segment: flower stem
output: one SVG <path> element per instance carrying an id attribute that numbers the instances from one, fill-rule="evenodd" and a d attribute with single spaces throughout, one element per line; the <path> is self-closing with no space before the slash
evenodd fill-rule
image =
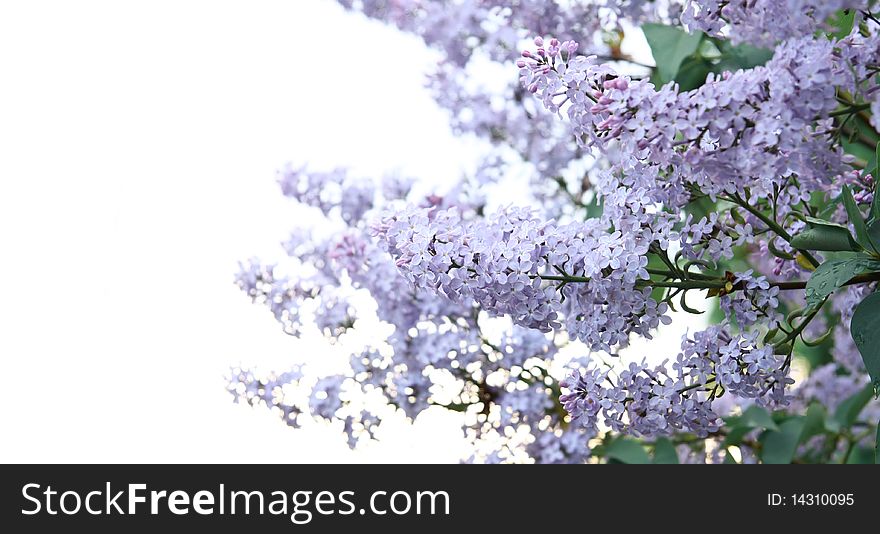
<path id="1" fill-rule="evenodd" d="M 780 225 L 774 220 L 751 205 L 737 194 L 730 196 L 720 196 L 718 197 L 738 205 L 762 221 L 772 230 L 786 241 L 790 243 L 793 237 Z M 820 266 L 818 261 L 809 251 L 798 249 L 808 261 L 812 264 L 814 268 Z"/>
<path id="2" fill-rule="evenodd" d="M 638 280 L 637 284 L 646 287 L 689 289 L 716 289 L 725 288 L 728 282 L 724 279 L 704 277 L 700 279 L 656 281 L 652 280 Z M 531 278 L 540 278 L 544 280 L 571 283 L 588 283 L 591 279 L 587 277 L 571 275 L 532 274 Z M 800 280 L 798 281 L 768 281 L 770 287 L 777 287 L 781 290 L 804 290 L 808 281 Z M 880 272 L 872 272 L 858 275 L 841 285 L 846 286 L 880 281 Z M 736 291 L 745 289 L 743 282 L 736 282 L 729 291 Z M 652 274 L 672 274 L 663 271 Z"/>
<path id="3" fill-rule="evenodd" d="M 859 112 L 870 108 L 871 104 L 869 103 L 863 103 L 865 104 L 851 105 L 842 109 L 829 113 L 827 117 L 835 117 L 845 115 L 854 114 Z"/>

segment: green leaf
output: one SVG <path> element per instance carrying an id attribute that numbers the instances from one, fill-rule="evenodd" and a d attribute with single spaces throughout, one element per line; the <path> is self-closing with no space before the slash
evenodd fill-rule
<path id="1" fill-rule="evenodd" d="M 585 210 L 586 211 L 585 216 L 586 219 L 597 218 L 601 216 L 604 208 L 604 203 L 601 197 L 596 197 L 586 205 Z"/>
<path id="2" fill-rule="evenodd" d="M 825 407 L 821 404 L 817 402 L 813 402 L 808 408 L 804 418 L 804 424 L 799 441 L 802 443 L 814 436 L 825 433 L 825 421 L 827 414 Z"/>
<path id="3" fill-rule="evenodd" d="M 789 464 L 793 458 L 800 440 L 805 423 L 804 417 L 792 417 L 779 425 L 779 431 L 774 431 L 768 430 L 763 433 L 759 439 L 762 445 L 761 450 L 761 460 L 767 464 Z"/>
<path id="4" fill-rule="evenodd" d="M 659 24 L 644 24 L 642 28 L 657 66 L 657 71 L 663 83 L 673 81 L 684 59 L 696 52 L 702 38 L 702 33 L 690 34 L 676 27 Z"/>
<path id="5" fill-rule="evenodd" d="M 679 462 L 678 455 L 672 442 L 666 438 L 660 438 L 656 440 L 654 447 L 654 464 L 678 464 Z"/>
<path id="6" fill-rule="evenodd" d="M 842 39 L 849 35 L 853 26 L 856 9 L 849 9 L 845 10 L 838 10 L 828 21 L 829 24 L 835 31 L 827 32 L 828 36 L 837 39 Z"/>
<path id="7" fill-rule="evenodd" d="M 714 67 L 710 61 L 698 56 L 691 56 L 683 62 L 675 76 L 674 81 L 679 84 L 679 91 L 688 91 L 698 88 L 704 84 L 709 73 L 714 71 Z"/>
<path id="8" fill-rule="evenodd" d="M 658 254 L 651 252 L 647 253 L 648 262 L 647 269 L 659 269 L 668 270 L 668 267 Z M 666 288 L 655 287 L 651 293 L 651 298 L 659 303 L 662 302 L 666 292 Z"/>
<path id="9" fill-rule="evenodd" d="M 863 161 L 870 167 L 875 158 L 875 152 L 857 140 L 851 141 L 849 140 L 847 135 L 842 135 L 840 138 L 841 145 L 846 153 L 850 154 Z M 849 122 L 852 123 L 856 121 L 852 120 Z"/>
<path id="10" fill-rule="evenodd" d="M 857 419 L 860 413 L 871 399 L 873 394 L 873 388 L 869 385 L 843 401 L 837 408 L 833 418 L 838 430 L 850 427 Z"/>
<path id="11" fill-rule="evenodd" d="M 466 412 L 471 405 L 466 403 L 451 403 L 447 404 L 439 404 L 437 405 L 449 410 L 457 412 Z"/>
<path id="12" fill-rule="evenodd" d="M 872 166 L 866 167 L 866 171 L 869 168 L 875 184 L 874 191 L 870 213 L 870 218 L 875 222 L 880 221 L 880 199 L 878 199 L 878 194 L 877 181 L 880 180 L 880 142 L 878 142 L 875 148 L 875 152 L 874 161 Z"/>
<path id="13" fill-rule="evenodd" d="M 744 437 L 749 431 L 753 430 L 753 427 L 741 426 L 734 426 L 736 427 L 731 427 L 727 434 L 723 443 L 725 445 L 739 445 Z"/>
<path id="14" fill-rule="evenodd" d="M 873 168 L 872 172 L 872 176 L 876 179 L 880 179 L 880 143 L 879 141 L 875 147 L 875 159 Z"/>
<path id="15" fill-rule="evenodd" d="M 841 287 L 858 274 L 873 270 L 880 270 L 880 262 L 862 257 L 843 258 L 824 261 L 812 274 L 806 285 L 805 293 L 807 305 L 812 308 L 820 305 L 826 297 Z"/>
<path id="16" fill-rule="evenodd" d="M 875 393 L 880 391 L 880 293 L 875 292 L 867 296 L 855 309 L 850 325 L 852 336 L 859 350 L 866 368 L 871 378 Z"/>
<path id="17" fill-rule="evenodd" d="M 872 152 L 871 147 L 876 147 L 876 145 L 880 140 L 880 133 L 878 133 L 870 122 L 870 119 L 866 120 L 862 115 L 857 114 L 850 120 L 850 124 L 854 124 L 858 130 L 859 142 L 866 144 L 867 149 Z M 875 159 L 870 157 L 868 161 L 872 161 Z"/>
<path id="18" fill-rule="evenodd" d="M 757 405 L 752 405 L 744 411 L 739 420 L 739 425 L 747 425 L 753 428 L 763 428 L 773 430 L 778 430 L 778 427 L 767 410 Z"/>
<path id="19" fill-rule="evenodd" d="M 846 464 L 874 464 L 874 451 L 867 447 L 855 446 L 849 457 Z"/>
<path id="20" fill-rule="evenodd" d="M 836 211 L 839 204 L 839 198 L 829 199 L 827 194 L 824 192 L 816 191 L 812 192 L 809 204 L 815 209 L 817 214 L 816 217 L 821 220 L 826 220 L 832 217 Z"/>
<path id="21" fill-rule="evenodd" d="M 849 221 L 853 226 L 855 230 L 857 243 L 863 248 L 867 250 L 874 250 L 869 237 L 865 221 L 858 207 L 848 186 L 844 184 L 841 193 L 848 217 Z"/>
<path id="22" fill-rule="evenodd" d="M 741 69 L 749 69 L 766 63 L 773 56 L 773 51 L 744 44 L 737 46 L 732 46 L 729 41 L 709 38 L 704 36 L 696 51 L 682 60 L 672 79 L 679 84 L 679 91 L 688 91 L 702 86 L 710 73 L 720 74 L 726 71 L 734 72 Z M 669 80 L 656 71 L 652 80 L 656 85 L 661 85 Z"/>
<path id="23" fill-rule="evenodd" d="M 871 244 L 874 250 L 880 251 L 880 220 L 874 219 L 867 227 L 867 233 Z"/>
<path id="24" fill-rule="evenodd" d="M 725 457 L 723 461 L 724 464 L 737 464 L 737 462 L 728 450 L 726 450 L 725 453 Z"/>
<path id="25" fill-rule="evenodd" d="M 870 210 L 870 220 L 872 224 L 880 222 L 880 195 L 880 191 L 875 189 Z M 871 233 L 870 224 L 869 226 L 869 236 Z"/>
<path id="26" fill-rule="evenodd" d="M 602 453 L 606 458 L 628 464 L 647 464 L 651 463 L 649 456 L 641 444 L 637 441 L 626 438 L 618 438 L 602 446 Z"/>
<path id="27" fill-rule="evenodd" d="M 876 439 L 875 444 L 875 458 L 874 460 L 875 464 L 880 464 L 880 422 L 878 422 Z"/>
<path id="28" fill-rule="evenodd" d="M 713 72 L 719 73 L 725 71 L 729 71 L 734 72 L 740 69 L 748 69 L 763 65 L 773 57 L 773 50 L 761 48 L 746 44 L 742 44 L 737 46 L 732 46 L 729 41 L 721 40 L 716 40 L 721 54 L 721 58 L 719 62 L 713 66 Z"/>
<path id="29" fill-rule="evenodd" d="M 777 430 L 766 430 L 759 439 L 762 445 L 761 452 L 761 458 L 764 463 L 773 463 L 786 464 L 791 462 L 799 444 L 803 443 L 812 437 L 826 432 L 826 410 L 821 404 L 814 402 L 808 407 L 805 416 L 797 416 L 789 418 L 780 423 Z"/>
<path id="30" fill-rule="evenodd" d="M 841 225 L 827 221 L 806 217 L 808 226 L 792 237 L 791 245 L 795 248 L 802 250 L 833 251 L 859 251 L 860 247 L 851 235 L 848 229 Z"/>
<path id="31" fill-rule="evenodd" d="M 779 428 L 770 415 L 764 408 L 754 405 L 744 411 L 742 415 L 729 418 L 726 421 L 730 429 L 724 441 L 724 445 L 738 445 L 745 434 L 754 429 L 759 428 L 773 430 L 778 430 Z"/>

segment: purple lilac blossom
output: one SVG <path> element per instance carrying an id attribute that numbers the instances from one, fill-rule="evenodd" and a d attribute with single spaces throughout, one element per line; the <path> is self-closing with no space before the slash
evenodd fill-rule
<path id="1" fill-rule="evenodd" d="M 757 46 L 771 47 L 779 41 L 813 34 L 820 25 L 839 10 L 846 9 L 867 9 L 869 1 L 865 0 L 687 0 L 680 21 L 690 29 L 703 31 L 711 35 L 727 36 L 736 44 L 744 42 Z M 778 22 L 785 21 L 783 25 Z"/>
<path id="2" fill-rule="evenodd" d="M 868 381 L 848 329 L 853 307 L 874 287 L 865 285 L 835 292 L 826 311 L 803 331 L 817 338 L 829 324 L 833 327 L 833 359 L 795 386 L 789 356 L 776 350 L 768 331 L 785 325 L 782 309 L 803 306 L 803 292 L 780 291 L 780 282 L 805 280 L 814 266 L 758 214 L 772 198 L 774 220 L 791 236 L 805 227 L 798 210 L 816 193 L 836 196 L 842 183 L 851 184 L 857 202 L 866 208 L 873 201 L 874 177 L 856 170 L 834 135 L 841 91 L 870 110 L 872 126 L 880 104 L 876 75 L 880 49 L 876 27 L 859 24 L 842 40 L 813 35 L 838 8 L 862 8 L 866 2 L 769 1 L 567 2 L 456 0 L 339 0 L 344 6 L 417 35 L 443 55 L 427 83 L 439 105 L 447 109 L 455 132 L 488 141 L 492 151 L 474 174 L 442 191 L 413 195 L 411 179 L 391 175 L 377 181 L 355 177 L 342 168 L 323 173 L 289 165 L 277 174 L 284 194 L 343 225 L 326 236 L 297 230 L 284 246 L 298 268 L 292 272 L 254 259 L 242 265 L 236 282 L 253 301 L 266 305 L 290 335 L 315 327 L 333 341 L 346 336 L 357 318 L 348 298 L 356 291 L 373 296 L 377 318 L 391 329 L 381 344 L 351 353 L 350 371 L 306 382 L 303 369 L 261 380 L 248 370 L 234 372 L 229 387 L 237 401 L 274 406 L 294 426 L 303 414 L 340 422 L 352 448 L 361 439 L 373 439 L 382 419 L 352 399 L 377 394 L 412 420 L 435 405 L 464 412 L 464 430 L 482 461 L 510 461 L 524 453 L 537 462 L 589 462 L 591 439 L 619 433 L 648 438 L 681 434 L 721 440 L 724 417 L 753 405 L 799 412 L 815 401 L 832 409 Z M 679 21 L 694 30 L 774 49 L 772 60 L 756 68 L 710 75 L 701 87 L 684 93 L 673 83 L 657 88 L 643 74 L 622 71 L 619 52 L 600 36 L 603 30 L 618 32 L 628 23 Z M 649 272 L 649 257 L 674 255 L 697 278 L 721 270 L 726 282 L 713 290 L 725 320 L 684 336 L 679 353 L 665 362 L 631 361 L 620 354 L 634 336 L 649 338 L 670 319 L 668 305 L 654 294 L 664 280 Z M 486 211 L 488 183 L 500 183 L 519 167 L 527 167 L 534 206 Z M 518 64 L 519 75 L 498 92 L 468 82 L 484 60 Z M 675 448 L 682 462 L 722 462 L 725 449 L 683 444 Z M 308 402 L 290 405 L 281 392 L 287 384 L 308 390 Z M 581 351 L 567 375 L 551 370 L 560 363 L 563 348 Z M 686 211 L 691 202 L 705 196 L 719 207 L 703 216 Z M 486 316 L 511 320 L 499 338 L 489 333 Z M 524 38 L 531 35 L 565 35 L 567 40 L 536 38 L 532 49 L 519 53 Z M 603 203 L 602 215 L 585 218 L 586 201 Z M 757 452 L 745 443 L 740 448 L 743 463 L 757 462 Z M 728 263 L 744 253 L 750 268 L 728 268 Z M 826 217 L 845 224 L 846 211 L 840 206 Z M 619 357 L 617 368 L 601 363 L 600 352 Z M 863 416 L 876 416 L 876 401 Z M 529 439 L 514 438 L 524 428 Z"/>

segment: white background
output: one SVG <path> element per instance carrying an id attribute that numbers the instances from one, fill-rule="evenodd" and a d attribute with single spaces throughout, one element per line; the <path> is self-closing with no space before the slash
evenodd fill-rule
<path id="1" fill-rule="evenodd" d="M 391 426 L 382 444 L 351 453 L 338 432 L 321 426 L 291 431 L 269 412 L 232 404 L 222 376 L 237 362 L 284 370 L 295 358 L 320 349 L 285 336 L 267 310 L 251 305 L 232 283 L 237 261 L 253 255 L 271 256 L 298 221 L 274 182 L 274 170 L 288 160 L 321 168 L 348 164 L 368 175 L 395 168 L 443 182 L 459 175 L 462 144 L 451 136 L 446 118 L 423 89 L 423 74 L 434 58 L 417 39 L 344 11 L 330 0 L 211 2 L 2 2 L 0 12 L 0 353 L 2 360 L 0 462 L 169 462 L 456 461 L 466 452 L 455 417 L 430 414 L 411 428 Z"/>
<path id="2" fill-rule="evenodd" d="M 271 256 L 297 222 L 275 183 L 274 170 L 288 160 L 326 167 L 351 164 L 368 174 L 395 167 L 420 174 L 457 175 L 455 148 L 445 117 L 422 89 L 424 72 L 432 57 L 418 40 L 342 10 L 333 1 L 276 2 L 4 2 L 0 16 L 0 285 L 0 355 L 2 362 L 0 457 L 3 461 L 454 461 L 460 457 L 455 421 L 424 421 L 413 431 L 390 432 L 383 446 L 352 454 L 338 433 L 318 428 L 293 432 L 267 411 L 232 405 L 222 375 L 239 362 L 283 369 L 302 351 L 315 350 L 284 335 L 267 310 L 251 305 L 232 283 L 238 260 L 253 254 Z"/>

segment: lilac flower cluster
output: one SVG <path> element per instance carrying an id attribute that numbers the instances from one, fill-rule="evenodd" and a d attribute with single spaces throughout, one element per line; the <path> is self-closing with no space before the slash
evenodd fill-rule
<path id="1" fill-rule="evenodd" d="M 650 439 L 683 434 L 720 441 L 726 435 L 722 418 L 753 405 L 801 412 L 813 401 L 834 408 L 867 380 L 848 327 L 854 305 L 874 287 L 867 285 L 837 291 L 823 313 L 797 324 L 798 312 L 785 317 L 781 311 L 803 310 L 803 292 L 793 291 L 824 258 L 792 247 L 790 241 L 817 212 L 805 206 L 816 196 L 836 197 L 843 182 L 851 185 L 857 202 L 866 208 L 873 200 L 874 178 L 844 152 L 843 136 L 858 137 L 850 128 L 855 121 L 873 125 L 880 108 L 880 42 L 877 29 L 858 13 L 851 34 L 839 40 L 815 35 L 820 24 L 841 7 L 863 9 L 866 1 L 608 1 L 340 0 L 340 4 L 418 35 L 444 57 L 427 83 L 439 105 L 449 111 L 454 131 L 488 141 L 491 149 L 475 173 L 441 191 L 414 195 L 411 180 L 393 175 L 377 181 L 352 177 L 344 168 L 321 173 L 294 166 L 278 171 L 283 194 L 324 214 L 321 234 L 297 231 L 285 245 L 293 270 L 252 260 L 243 264 L 236 282 L 254 301 L 266 305 L 288 333 L 299 335 L 312 326 L 342 347 L 360 330 L 357 322 L 378 320 L 388 332 L 350 354 L 349 371 L 318 378 L 304 370 L 258 379 L 249 371 L 235 371 L 229 388 L 237 400 L 274 407 L 293 425 L 305 414 L 341 425 L 351 446 L 374 437 L 382 421 L 366 399 L 378 399 L 413 419 L 434 405 L 460 412 L 477 461 L 583 462 L 589 460 L 591 441 L 622 433 Z M 657 89 L 641 71 L 627 71 L 615 36 L 624 22 L 678 22 L 717 37 L 774 48 L 772 60 L 752 69 L 710 75 L 698 89 L 682 92 L 673 82 Z M 669 323 L 674 301 L 690 312 L 685 297 L 694 290 L 716 300 L 725 320 L 685 336 L 674 360 L 632 362 L 626 350 L 634 336 L 651 339 L 659 325 Z M 833 327 L 833 362 L 819 367 L 796 388 L 792 379 L 793 339 L 821 336 Z M 487 186 L 519 173 L 528 175 L 533 207 L 488 210 Z M 517 63 L 519 76 L 499 92 L 472 82 L 486 60 Z M 723 461 L 724 447 L 678 445 L 681 462 Z M 372 296 L 376 317 L 354 308 L 351 295 Z M 517 53 L 526 35 L 568 35 L 568 40 L 536 38 L 534 49 Z M 846 210 L 832 205 L 820 215 L 838 224 L 847 222 Z M 740 446 L 742 463 L 758 461 L 757 448 Z M 305 393 L 293 404 L 282 394 L 287 385 Z M 692 208 L 699 200 L 713 205 L 706 213 Z"/>
<path id="2" fill-rule="evenodd" d="M 650 437 L 684 431 L 705 437 L 719 429 L 720 417 L 712 408 L 712 402 L 720 394 L 726 392 L 771 406 L 784 405 L 787 401 L 786 386 L 792 383 L 782 358 L 774 354 L 772 345 L 760 345 L 756 334 L 731 336 L 722 325 L 716 325 L 683 340 L 681 351 L 674 362 L 651 366 L 646 363 L 632 363 L 615 378 L 609 370 L 594 366 L 572 373 L 559 384 L 568 391 L 559 398 L 563 406 L 575 421 L 586 428 L 590 435 L 597 434 L 601 424 L 615 431 Z"/>
<path id="3" fill-rule="evenodd" d="M 356 180 L 349 178 L 345 169 L 336 169 L 326 173 L 307 172 L 305 168 L 295 169 L 289 166 L 278 172 L 278 180 L 284 195 L 295 199 L 301 203 L 319 208 L 326 215 L 333 209 L 339 209 L 343 220 L 348 223 L 359 220 L 371 208 L 375 193 L 373 182 L 365 179 Z"/>
<path id="4" fill-rule="evenodd" d="M 428 84 L 438 104 L 450 112 L 451 124 L 457 132 L 474 134 L 492 143 L 502 153 L 513 152 L 518 158 L 517 172 L 529 171 L 531 194 L 553 211 L 577 209 L 591 183 L 590 177 L 601 163 L 576 144 L 565 128 L 551 117 L 540 114 L 526 98 L 515 76 L 511 76 L 506 86 L 500 90 L 492 90 L 481 84 L 469 83 L 476 73 L 484 71 L 486 65 L 479 61 L 487 56 L 496 61 L 509 61 L 517 55 L 521 41 L 535 30 L 544 33 L 566 33 L 582 40 L 591 52 L 627 59 L 594 37 L 604 30 L 618 29 L 621 21 L 676 21 L 681 8 L 679 1 L 599 0 L 571 2 L 556 0 L 531 0 L 514 2 L 475 0 L 411 0 L 403 2 L 339 0 L 345 7 L 386 22 L 420 37 L 429 45 L 442 51 L 444 59 L 429 77 Z M 501 172 L 509 170 L 512 165 L 505 165 Z"/>
<path id="5" fill-rule="evenodd" d="M 771 47 L 779 41 L 813 34 L 819 26 L 836 12 L 843 9 L 866 9 L 870 3 L 866 0 L 687 0 L 681 19 L 682 23 L 692 30 L 700 30 L 715 36 L 727 35 L 735 43 L 746 42 L 753 45 Z"/>
<path id="6" fill-rule="evenodd" d="M 809 201 L 812 191 L 832 191 L 850 171 L 840 143 L 829 142 L 829 132 L 835 132 L 833 114 L 837 106 L 835 87 L 869 99 L 880 93 L 871 69 L 880 59 L 876 34 L 854 33 L 836 43 L 823 38 L 802 38 L 781 43 L 766 66 L 710 77 L 699 89 L 681 93 L 673 83 L 656 90 L 647 79 L 633 80 L 588 57 L 576 56 L 577 43 L 536 38 L 537 52 L 525 51 L 518 62 L 523 85 L 538 96 L 549 110 L 567 115 L 576 138 L 582 145 L 595 147 L 605 152 L 613 167 L 597 175 L 595 193 L 605 201 L 605 218 L 611 221 L 634 220 L 640 225 L 661 229 L 657 240 L 675 239 L 666 210 L 675 212 L 701 196 L 755 206 L 764 199 L 773 199 L 775 212 L 792 235 L 805 226 L 798 218 L 786 218 L 798 204 Z M 736 246 L 752 245 L 762 252 L 754 261 L 772 261 L 772 273 L 793 280 L 802 273 L 789 244 L 766 232 L 767 224 L 747 211 L 737 219 L 717 213 L 698 221 L 689 220 L 677 230 L 685 254 L 692 259 L 730 259 Z M 862 199 L 870 195 L 869 187 L 861 183 L 856 193 Z M 646 210 L 651 205 L 664 207 L 647 215 Z M 835 220 L 845 220 L 841 209 Z M 783 254 L 770 254 L 774 248 Z"/>
<path id="7" fill-rule="evenodd" d="M 539 37 L 537 52 L 523 51 L 524 58 L 518 61 L 523 85 L 542 99 L 546 107 L 555 113 L 564 107 L 579 142 L 608 151 L 613 148 L 624 169 L 634 160 L 665 169 L 664 173 L 642 172 L 634 187 L 647 189 L 649 199 L 676 208 L 691 197 L 686 191 L 690 185 L 711 196 L 734 193 L 748 187 L 754 195 L 771 195 L 795 172 L 804 188 L 818 188 L 845 170 L 840 149 L 830 145 L 819 135 L 831 125 L 824 117 L 836 108 L 834 88 L 852 81 L 848 66 L 836 61 L 833 43 L 819 39 L 803 39 L 782 43 L 767 66 L 717 76 L 710 74 L 704 85 L 692 91 L 679 93 L 673 83 L 656 90 L 648 80 L 634 80 L 617 74 L 611 67 L 596 63 L 592 57 L 576 56 L 577 42 L 549 40 L 546 47 Z M 614 179 L 603 187 L 614 187 Z"/>
<path id="8" fill-rule="evenodd" d="M 303 325 L 300 313 L 302 304 L 313 297 L 313 289 L 306 281 L 282 277 L 277 279 L 274 275 L 274 265 L 261 265 L 258 259 L 254 258 L 245 263 L 240 263 L 240 269 L 235 281 L 240 289 L 248 295 L 254 303 L 262 304 L 268 307 L 287 333 L 294 335 L 299 334 Z"/>
<path id="9" fill-rule="evenodd" d="M 262 404 L 279 410 L 283 421 L 293 427 L 300 427 L 298 418 L 302 411 L 298 406 L 286 401 L 282 390 L 285 385 L 299 381 L 303 376 L 301 370 L 298 366 L 288 371 L 277 374 L 272 374 L 267 377 L 257 377 L 253 371 L 232 368 L 227 388 L 234 398 L 235 404 L 244 402 L 254 406 Z"/>
<path id="10" fill-rule="evenodd" d="M 413 419 L 433 404 L 444 404 L 435 399 L 436 395 L 480 409 L 470 415 L 469 436 L 476 441 L 495 439 L 508 433 L 504 428 L 526 425 L 536 437 L 548 431 L 570 457 L 559 453 L 544 455 L 543 459 L 560 461 L 587 457 L 581 430 L 564 430 L 562 413 L 551 409 L 556 403 L 554 390 L 536 385 L 522 389 L 531 379 L 524 366 L 549 366 L 558 346 L 539 331 L 514 326 L 503 331 L 495 343 L 487 341 L 473 303 L 448 299 L 427 287 L 414 287 L 401 272 L 394 258 L 370 237 L 373 226 L 368 223 L 376 205 L 397 201 L 409 195 L 411 181 L 394 176 L 385 178 L 379 188 L 350 177 L 344 169 L 323 173 L 289 167 L 280 173 L 282 192 L 304 204 L 318 208 L 329 218 L 343 221 L 341 228 L 318 239 L 317 233 L 299 229 L 284 244 L 296 270 L 283 276 L 281 266 L 265 266 L 255 260 L 242 264 L 238 285 L 256 302 L 265 304 L 290 334 L 300 336 L 308 326 L 318 327 L 330 341 L 339 340 L 356 327 L 351 295 L 361 290 L 374 297 L 377 319 L 394 327 L 383 343 L 392 350 L 368 347 L 351 355 L 350 372 L 322 377 L 310 386 L 305 380 L 310 374 L 302 369 L 265 381 L 246 370 L 232 376 L 229 390 L 239 398 L 248 398 L 250 403 L 279 407 L 291 425 L 306 413 L 320 420 L 340 421 L 351 446 L 373 437 L 381 423 L 374 409 L 358 408 L 363 401 L 377 395 Z M 413 211 L 465 214 L 472 219 L 482 202 L 480 190 L 462 182 L 446 192 L 412 199 L 418 206 Z M 277 396 L 287 383 L 295 390 L 308 389 L 307 399 L 292 403 Z M 435 382 L 445 374 L 454 376 L 462 391 L 446 392 Z M 357 205 L 345 203 L 345 195 L 351 191 L 371 193 L 354 195 Z M 531 442 L 506 445 L 523 451 Z"/>
<path id="11" fill-rule="evenodd" d="M 546 201 L 552 202 L 554 193 L 567 195 L 558 199 L 560 203 L 570 204 L 572 196 L 579 201 L 589 186 L 589 181 L 565 186 L 573 191 L 558 191 L 559 182 L 546 177 L 564 178 L 567 170 L 577 165 L 590 170 L 597 165 L 589 153 L 577 144 L 563 124 L 546 114 L 541 113 L 529 99 L 524 99 L 525 92 L 513 76 L 503 92 L 492 92 L 479 86 L 473 87 L 467 81 L 473 76 L 470 71 L 448 62 L 443 64 L 429 77 L 428 85 L 436 101 L 449 112 L 451 125 L 458 134 L 474 134 L 491 142 L 500 154 L 513 153 L 520 162 L 529 162 L 535 169 L 530 174 L 530 182 L 535 195 L 542 195 Z"/>
<path id="12" fill-rule="evenodd" d="M 358 11 L 369 17 L 390 23 L 402 30 L 420 36 L 428 45 L 442 50 L 449 61 L 464 65 L 477 52 L 488 54 L 493 60 L 504 61 L 515 55 L 518 43 L 528 34 L 567 32 L 574 36 L 591 39 L 601 31 L 619 29 L 622 20 L 633 22 L 677 20 L 683 7 L 680 0 L 522 0 L 514 2 L 503 0 L 337 0 L 343 7 Z"/>
<path id="13" fill-rule="evenodd" d="M 662 322 L 668 323 L 667 306 L 651 299 L 651 289 L 642 283 L 650 279 L 647 269 L 648 232 L 636 231 L 607 233 L 597 219 L 560 226 L 541 219 L 528 209 L 507 209 L 485 219 L 464 221 L 457 210 L 437 210 L 410 208 L 384 216 L 374 229 L 409 280 L 419 287 L 436 291 L 457 302 L 475 302 L 490 314 L 510 316 L 516 324 L 544 331 L 565 327 L 570 336 L 584 342 L 594 350 L 612 350 L 627 346 L 631 332 L 650 338 L 650 332 Z M 556 280 L 578 282 L 563 285 Z"/>
<path id="14" fill-rule="evenodd" d="M 342 401 L 340 397 L 344 376 L 338 375 L 332 375 L 319 379 L 315 385 L 309 398 L 309 408 L 311 413 L 316 416 L 326 419 L 331 419 L 335 416 L 337 411 L 342 407 Z"/>
<path id="15" fill-rule="evenodd" d="M 751 270 L 741 273 L 734 273 L 733 283 L 743 288 L 735 293 L 720 296 L 720 305 L 728 320 L 735 320 L 739 327 L 744 329 L 760 323 L 770 329 L 775 328 L 782 321 L 782 315 L 777 311 L 778 305 L 779 287 L 771 286 L 765 276 L 754 276 Z"/>

